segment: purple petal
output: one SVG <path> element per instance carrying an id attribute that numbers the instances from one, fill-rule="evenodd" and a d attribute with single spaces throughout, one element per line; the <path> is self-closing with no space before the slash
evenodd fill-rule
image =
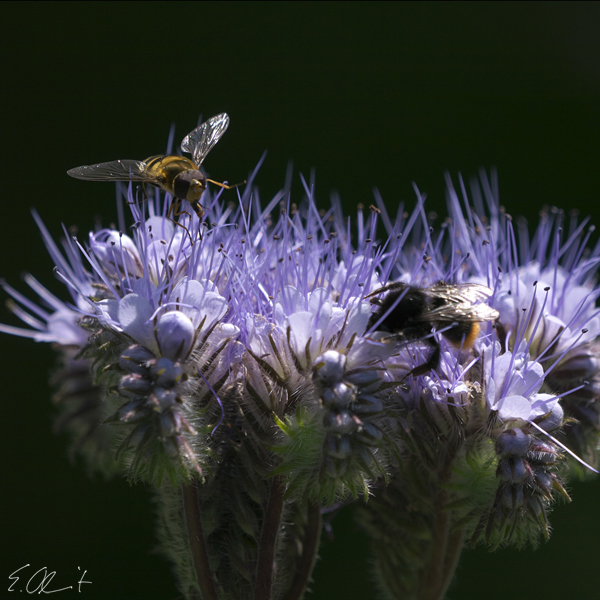
<path id="1" fill-rule="evenodd" d="M 158 342 L 162 355 L 173 360 L 183 359 L 187 356 L 193 344 L 195 333 L 195 329 L 193 323 L 186 315 L 179 311 L 172 311 L 161 315 L 158 319 L 156 333 Z"/>
<path id="2" fill-rule="evenodd" d="M 137 294 L 127 294 L 119 303 L 118 312 L 119 322 L 124 332 L 126 333 L 136 341 L 152 350 L 156 350 L 156 343 L 153 334 L 153 325 L 151 318 L 153 314 L 153 310 L 148 300 Z"/>

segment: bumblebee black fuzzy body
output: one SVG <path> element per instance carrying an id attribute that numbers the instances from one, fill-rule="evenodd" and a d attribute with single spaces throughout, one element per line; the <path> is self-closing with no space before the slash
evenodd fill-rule
<path id="1" fill-rule="evenodd" d="M 479 333 L 479 323 L 485 321 L 495 321 L 498 317 L 498 312 L 484 303 L 493 292 L 489 288 L 478 284 L 454 284 L 440 281 L 430 287 L 419 287 L 400 282 L 391 283 L 372 292 L 368 297 L 376 308 L 373 312 L 367 328 L 391 333 L 402 342 L 421 340 L 433 348 L 433 352 L 427 362 L 414 368 L 409 374 L 420 375 L 438 367 L 441 350 L 433 332 L 438 331 L 454 346 L 467 349 L 472 347 Z M 380 298 L 376 296 L 386 293 Z"/>

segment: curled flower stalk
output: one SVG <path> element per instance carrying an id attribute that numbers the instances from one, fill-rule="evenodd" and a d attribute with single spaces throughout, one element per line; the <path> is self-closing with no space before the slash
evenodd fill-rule
<path id="1" fill-rule="evenodd" d="M 377 582 L 388 598 L 439 600 L 446 594 L 464 544 L 522 545 L 550 537 L 549 512 L 558 497 L 569 499 L 563 483 L 570 472 L 583 473 L 585 461 L 597 466 L 599 399 L 598 317 L 595 278 L 600 248 L 587 249 L 590 231 L 573 216 L 567 225 L 562 213 L 546 211 L 532 239 L 499 206 L 494 182 L 484 176 L 468 198 L 461 181 L 461 200 L 449 180 L 448 217 L 437 230 L 419 194 L 414 210 L 391 218 L 381 201 L 347 221 L 336 198 L 323 210 L 305 181 L 305 197 L 296 205 L 285 190 L 262 206 L 252 180 L 233 204 L 208 190 L 203 197 L 204 212 L 182 211 L 176 224 L 168 213 L 172 198 L 161 193 L 137 203 L 133 187 L 121 190 L 133 216 L 133 227 L 92 231 L 85 243 L 68 238 L 58 247 L 38 216 L 34 215 L 71 301 L 58 300 L 30 276 L 26 281 L 41 299 L 38 305 L 3 281 L 13 311 L 30 329 L 0 326 L 4 332 L 55 343 L 61 356 L 57 391 L 58 427 L 71 432 L 74 452 L 84 455 L 89 468 L 153 484 L 160 509 L 159 532 L 185 598 L 209 600 L 300 600 L 308 589 L 319 546 L 322 512 L 359 503 L 361 524 L 371 538 Z"/>

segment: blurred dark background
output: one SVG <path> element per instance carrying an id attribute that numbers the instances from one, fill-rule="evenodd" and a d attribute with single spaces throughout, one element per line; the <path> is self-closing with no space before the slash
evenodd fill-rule
<path id="1" fill-rule="evenodd" d="M 294 194 L 301 195 L 298 171 L 307 175 L 315 167 L 317 196 L 324 205 L 332 189 L 338 190 L 348 209 L 371 202 L 374 185 L 393 210 L 400 201 L 414 203 L 413 180 L 428 197 L 428 206 L 443 212 L 445 170 L 471 177 L 482 167 L 499 169 L 501 200 L 511 214 L 525 214 L 533 223 L 542 204 L 579 209 L 599 223 L 600 60 L 599 3 L 331 3 L 3 3 L 0 8 L 0 42 L 2 46 L 1 125 L 1 198 L 0 275 L 24 292 L 21 272 L 29 271 L 65 299 L 29 211 L 36 206 L 52 233 L 59 236 L 61 223 L 78 225 L 83 235 L 101 213 L 106 224 L 115 218 L 113 185 L 82 183 L 66 176 L 65 171 L 77 165 L 120 158 L 141 158 L 164 151 L 171 121 L 177 121 L 177 141 L 195 126 L 200 113 L 207 117 L 226 110 L 232 124 L 205 164 L 212 177 L 232 182 L 244 179 L 266 148 L 268 157 L 256 180 L 263 198 L 269 198 L 282 186 L 288 161 L 295 161 Z M 63 582 L 81 566 L 93 582 L 81 597 L 92 599 L 175 600 L 178 596 L 166 563 L 154 553 L 153 514 L 145 487 L 88 478 L 80 464 L 68 464 L 66 440 L 51 433 L 52 410 L 47 379 L 54 363 L 51 348 L 1 334 L 2 483 L 0 596 L 8 596 L 9 574 L 28 563 L 28 574 L 46 565 Z M 466 551 L 449 599 L 543 598 L 597 598 L 600 484 L 596 481 L 572 486 L 573 504 L 558 506 L 552 516 L 553 538 L 537 552 L 505 550 L 490 554 L 481 549 Z M 315 573 L 314 600 L 374 598 L 365 540 L 355 529 L 351 512 L 334 521 L 335 543 L 325 543 Z M 18 324 L 2 306 L 0 322 Z M 74 597 L 77 593 L 64 591 L 59 598 Z"/>

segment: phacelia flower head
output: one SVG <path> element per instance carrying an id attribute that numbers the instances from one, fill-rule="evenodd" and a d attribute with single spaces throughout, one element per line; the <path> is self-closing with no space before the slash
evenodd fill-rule
<path id="1" fill-rule="evenodd" d="M 296 572 L 311 572 L 304 551 L 319 536 L 320 512 L 369 497 L 361 520 L 378 548 L 377 563 L 387 591 L 414 584 L 413 555 L 432 556 L 433 529 L 443 522 L 464 539 L 520 544 L 549 534 L 548 512 L 557 495 L 567 496 L 559 475 L 571 453 L 595 461 L 600 425 L 599 293 L 595 279 L 600 247 L 586 251 L 591 231 L 574 216 L 567 225 L 563 213 L 546 210 L 532 239 L 499 207 L 495 182 L 484 177 L 469 199 L 461 181 L 462 203 L 449 180 L 448 217 L 438 229 L 419 193 L 414 210 L 390 216 L 377 194 L 374 205 L 346 221 L 337 197 L 323 210 L 306 181 L 304 199 L 295 205 L 286 189 L 263 206 L 253 185 L 254 171 L 245 190 L 210 192 L 173 215 L 171 195 L 136 196 L 131 185 L 120 193 L 131 210 L 134 226 L 126 228 L 122 210 L 118 228 L 102 228 L 90 233 L 85 243 L 68 238 L 59 249 L 36 214 L 44 240 L 71 301 L 58 300 L 30 276 L 26 281 L 40 297 L 41 307 L 4 282 L 14 312 L 30 329 L 0 326 L 0 331 L 55 343 L 62 351 L 62 377 L 57 396 L 61 427 L 70 430 L 90 466 L 155 483 L 168 509 L 164 536 L 170 538 L 185 594 L 207 591 L 193 576 L 198 554 L 180 550 L 192 517 L 204 533 L 189 536 L 190 544 L 205 543 L 210 550 L 211 596 L 248 598 L 277 576 L 277 590 L 292 589 Z"/>
<path id="2" fill-rule="evenodd" d="M 589 219 L 579 220 L 576 210 L 568 217 L 558 209 L 544 208 L 540 214 L 540 222 L 531 238 L 525 220 L 514 221 L 498 204 L 497 181 L 482 177 L 482 184 L 472 183 L 473 206 L 467 217 L 463 216 L 460 200 L 449 180 L 448 202 L 455 229 L 455 246 L 470 257 L 468 277 L 495 290 L 489 304 L 500 312 L 496 332 L 502 347 L 508 350 L 518 349 L 540 364 L 544 371 L 542 391 L 560 397 L 560 409 L 564 411 L 565 421 L 563 430 L 558 434 L 569 447 L 588 462 L 596 463 L 600 422 L 599 381 L 600 365 L 596 351 L 600 329 L 600 313 L 596 306 L 598 296 L 597 271 L 600 260 L 600 246 L 587 247 L 596 228 L 588 225 Z M 461 180 L 463 203 L 470 204 Z"/>

